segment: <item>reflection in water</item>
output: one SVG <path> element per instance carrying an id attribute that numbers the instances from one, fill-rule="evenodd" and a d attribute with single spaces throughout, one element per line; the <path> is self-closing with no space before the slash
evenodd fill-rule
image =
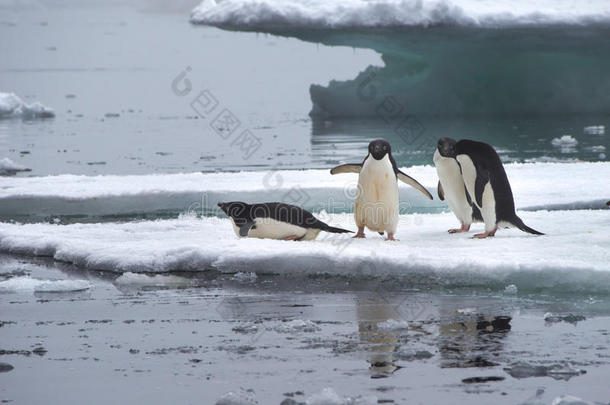
<path id="1" fill-rule="evenodd" d="M 402 344 L 407 344 L 407 339 L 406 334 L 400 334 L 401 331 L 385 330 L 380 329 L 379 324 L 392 319 L 400 319 L 400 314 L 395 303 L 389 302 L 382 299 L 374 299 L 358 298 L 356 301 L 356 310 L 358 321 L 358 329 L 360 341 L 363 345 L 366 352 L 366 359 L 369 364 L 369 368 L 372 373 L 371 378 L 381 378 L 386 377 L 401 368 L 395 364 L 396 358 L 395 354 Z"/>
<path id="2" fill-rule="evenodd" d="M 416 295 L 388 296 L 379 296 L 359 297 L 356 301 L 356 310 L 358 321 L 358 333 L 361 349 L 365 354 L 372 378 L 381 378 L 389 376 L 406 365 L 406 362 L 417 362 L 434 357 L 434 351 L 440 354 L 440 368 L 493 367 L 503 362 L 504 340 L 511 329 L 511 316 L 504 315 L 505 311 L 491 308 L 459 312 L 453 307 L 446 307 L 447 303 L 419 302 Z"/>
<path id="3" fill-rule="evenodd" d="M 489 367 L 499 365 L 493 360 L 503 351 L 503 340 L 511 329 L 511 316 L 499 316 L 485 315 L 480 312 L 461 316 L 457 316 L 447 322 L 442 322 L 439 326 L 439 351 L 441 355 L 441 368 Z"/>

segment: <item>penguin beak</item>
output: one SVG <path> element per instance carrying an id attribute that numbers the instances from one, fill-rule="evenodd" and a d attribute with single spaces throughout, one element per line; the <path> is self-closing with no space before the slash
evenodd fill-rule
<path id="1" fill-rule="evenodd" d="M 218 202 L 217 205 L 218 207 L 222 208 L 223 204 L 222 202 Z"/>

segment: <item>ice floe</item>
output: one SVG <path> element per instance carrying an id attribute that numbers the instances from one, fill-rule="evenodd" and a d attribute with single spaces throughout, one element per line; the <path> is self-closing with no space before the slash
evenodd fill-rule
<path id="1" fill-rule="evenodd" d="M 19 117 L 28 119 L 37 118 L 47 118 L 54 117 L 55 115 L 54 111 L 50 108 L 37 101 L 30 104 L 26 103 L 19 97 L 13 93 L 8 93 L 0 92 L 0 118 L 10 118 Z"/>
<path id="2" fill-rule="evenodd" d="M 0 176 L 9 175 L 13 175 L 18 172 L 29 171 L 31 170 L 21 165 L 15 163 L 9 158 L 5 157 L 5 158 L 0 159 Z"/>
<path id="3" fill-rule="evenodd" d="M 32 278 L 28 276 L 23 276 L 19 277 L 14 277 L 0 282 L 0 292 L 69 292 L 86 290 L 91 288 L 91 283 L 85 280 L 43 280 Z"/>
<path id="4" fill-rule="evenodd" d="M 114 175 L 96 176 L 65 175 L 21 178 L 13 177 L 4 179 L 0 192 L 0 211 L 3 216 L 18 215 L 56 216 L 61 215 L 104 215 L 138 213 L 167 210 L 186 211 L 196 214 L 208 210 L 218 210 L 216 202 L 240 200 L 248 202 L 279 201 L 300 205 L 311 211 L 352 212 L 357 183 L 357 175 L 330 175 L 328 170 L 280 170 L 266 172 L 198 173 L 118 176 Z M 610 162 L 580 162 L 567 164 L 553 163 L 513 163 L 505 165 L 518 209 L 565 209 L 603 207 L 610 196 Z M 448 207 L 436 197 L 433 201 L 428 200 L 416 190 L 399 182 L 402 213 L 439 211 Z M 402 169 L 436 194 L 438 179 L 434 166 L 414 166 Z"/>
<path id="5" fill-rule="evenodd" d="M 607 234 L 610 224 L 610 210 L 576 210 L 572 211 L 553 211 L 519 212 L 527 224 L 544 232 L 545 236 L 536 237 L 514 229 L 500 229 L 495 238 L 476 240 L 469 238 L 483 226 L 475 223 L 471 233 L 449 235 L 446 230 L 455 225 L 455 218 L 451 213 L 401 215 L 397 235 L 400 241 L 395 243 L 384 241 L 378 234 L 369 232 L 366 240 L 356 240 L 344 235 L 325 235 L 314 241 L 298 242 L 236 238 L 228 219 L 213 217 L 119 223 L 82 223 L 69 225 L 0 223 L 0 251 L 51 257 L 86 268 L 125 272 L 207 271 L 268 273 L 299 276 L 317 274 L 356 277 L 398 277 L 416 284 L 484 286 L 496 286 L 501 292 L 507 284 L 514 284 L 520 292 L 538 288 L 575 291 L 610 292 L 610 239 Z M 354 227 L 352 214 L 333 214 L 320 218 L 331 224 L 349 229 Z"/>

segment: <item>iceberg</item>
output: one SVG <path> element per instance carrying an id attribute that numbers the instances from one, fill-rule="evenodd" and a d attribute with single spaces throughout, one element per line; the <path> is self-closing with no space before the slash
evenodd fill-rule
<path id="1" fill-rule="evenodd" d="M 352 80 L 332 81 L 327 85 L 311 84 L 312 117 L 323 119 L 343 117 L 373 117 L 396 120 L 397 126 L 410 116 L 506 116 L 514 114 L 607 114 L 610 101 L 609 85 L 610 55 L 603 52 L 610 29 L 610 4 L 604 0 L 590 0 L 584 8 L 577 0 L 535 0 L 516 3 L 506 0 L 495 2 L 468 0 L 343 0 L 330 2 L 321 0 L 205 0 L 191 12 L 191 22 L 233 30 L 262 32 L 325 45 L 372 49 L 381 55 L 383 66 L 369 66 Z"/>

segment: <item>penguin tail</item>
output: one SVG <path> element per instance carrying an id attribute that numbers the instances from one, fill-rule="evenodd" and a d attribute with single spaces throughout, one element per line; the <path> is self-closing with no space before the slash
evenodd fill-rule
<path id="1" fill-rule="evenodd" d="M 513 219 L 509 222 L 513 225 L 522 231 L 532 234 L 537 235 L 544 235 L 544 234 L 525 225 L 521 218 L 519 218 L 516 214 Z"/>
<path id="2" fill-rule="evenodd" d="M 353 231 L 347 230 L 341 228 L 333 227 L 327 225 L 326 228 L 321 229 L 326 232 L 333 233 L 354 233 Z"/>

